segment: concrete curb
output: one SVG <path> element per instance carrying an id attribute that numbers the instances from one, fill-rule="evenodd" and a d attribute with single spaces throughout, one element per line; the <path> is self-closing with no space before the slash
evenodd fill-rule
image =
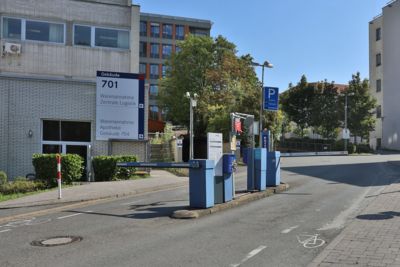
<path id="1" fill-rule="evenodd" d="M 177 219 L 193 219 L 202 217 L 211 214 L 224 210 L 229 209 L 257 200 L 268 197 L 277 193 L 285 191 L 289 189 L 289 184 L 285 184 L 283 183 L 276 187 L 270 188 L 264 191 L 260 192 L 250 192 L 240 196 L 229 202 L 215 205 L 216 206 L 206 209 L 198 209 L 178 210 L 173 212 L 170 217 Z"/>

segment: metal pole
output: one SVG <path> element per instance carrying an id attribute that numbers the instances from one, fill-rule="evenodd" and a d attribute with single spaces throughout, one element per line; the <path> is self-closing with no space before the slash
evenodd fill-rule
<path id="1" fill-rule="evenodd" d="M 261 96 L 260 112 L 259 114 L 260 118 L 259 119 L 259 147 L 262 148 L 262 123 L 263 109 L 264 93 L 263 95 L 264 79 L 264 63 L 262 66 L 262 79 Z"/>
<path id="2" fill-rule="evenodd" d="M 347 94 L 345 94 L 345 120 L 344 124 L 345 122 L 344 128 L 345 126 L 345 131 L 347 131 Z M 347 141 L 348 141 L 346 137 L 344 140 L 344 151 L 347 151 Z"/>
<path id="3" fill-rule="evenodd" d="M 191 161 L 193 158 L 193 109 L 192 102 L 193 100 L 191 96 L 190 99 L 190 155 L 189 157 Z"/>

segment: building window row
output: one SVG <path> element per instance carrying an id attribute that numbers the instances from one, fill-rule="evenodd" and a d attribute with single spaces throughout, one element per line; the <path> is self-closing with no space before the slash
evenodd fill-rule
<path id="1" fill-rule="evenodd" d="M 159 79 L 160 77 L 160 65 L 158 64 L 149 64 L 150 66 L 150 76 L 149 74 L 150 79 Z M 170 70 L 170 67 L 166 65 L 161 65 L 161 76 L 162 78 L 166 77 Z M 145 63 L 140 63 L 139 66 L 139 73 L 144 75 L 147 76 L 147 64 Z"/>
<path id="2" fill-rule="evenodd" d="M 20 18 L 15 18 L 3 17 L 2 22 L 3 27 L 2 32 L 2 37 L 8 39 L 38 41 L 56 43 L 65 44 L 65 23 L 58 23 L 43 21 L 22 19 Z"/>
<path id="3" fill-rule="evenodd" d="M 66 29 L 65 23 L 59 23 L 18 18 L 2 17 L 2 37 L 6 39 L 25 40 L 65 44 L 65 39 Z M 74 25 L 73 30 L 73 44 L 83 46 L 116 48 L 125 49 L 129 49 L 129 30 L 116 29 L 83 25 Z"/>
<path id="4" fill-rule="evenodd" d="M 172 39 L 173 37 L 173 29 L 174 25 L 166 23 L 167 24 L 162 24 L 161 28 L 160 23 L 152 22 L 150 24 L 150 35 L 151 37 L 160 38 L 160 37 L 168 39 Z M 183 40 L 185 35 L 184 25 L 175 25 L 175 39 L 179 40 Z M 148 32 L 147 23 L 146 21 L 141 21 L 140 24 L 140 35 L 143 36 L 148 36 Z M 162 27 L 162 31 L 160 30 Z"/>
<path id="5" fill-rule="evenodd" d="M 129 49 L 129 31 L 125 30 L 106 28 L 82 25 L 74 25 L 74 45 L 88 46 L 93 47 L 105 47 L 112 48 Z"/>
<path id="6" fill-rule="evenodd" d="M 150 57 L 153 58 L 160 58 L 160 44 L 156 43 L 151 43 L 150 46 Z M 162 49 L 162 58 L 165 59 L 170 57 L 172 53 L 173 47 L 172 45 L 168 44 L 163 44 L 161 45 Z M 140 42 L 139 49 L 140 53 L 140 57 L 147 57 L 147 43 L 145 42 Z M 178 49 L 179 48 L 175 49 L 178 50 Z"/>

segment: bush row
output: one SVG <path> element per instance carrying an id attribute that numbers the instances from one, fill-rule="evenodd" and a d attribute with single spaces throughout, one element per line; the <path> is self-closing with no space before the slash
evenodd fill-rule
<path id="1" fill-rule="evenodd" d="M 133 167 L 123 168 L 115 166 L 119 162 L 137 162 L 137 157 L 133 155 L 127 156 L 97 156 L 93 158 L 92 163 L 96 182 L 97 181 L 123 180 L 129 179 L 134 173 L 136 169 Z"/>
<path id="2" fill-rule="evenodd" d="M 41 181 L 27 181 L 24 177 L 20 177 L 15 179 L 15 181 L 2 184 L 0 184 L 0 194 L 6 195 L 20 193 L 25 193 L 32 192 L 45 189 L 47 188 L 47 184 L 45 182 Z"/>
<path id="3" fill-rule="evenodd" d="M 34 154 L 32 159 L 32 163 L 34 167 L 36 175 L 36 179 L 44 181 L 50 186 L 56 185 L 57 169 L 57 160 L 56 158 L 57 154 Z M 62 155 L 61 162 L 61 169 L 62 179 L 63 183 L 70 184 L 75 181 L 78 181 L 81 177 L 84 169 L 83 164 L 84 163 L 83 158 L 78 155 L 74 154 L 68 154 Z"/>

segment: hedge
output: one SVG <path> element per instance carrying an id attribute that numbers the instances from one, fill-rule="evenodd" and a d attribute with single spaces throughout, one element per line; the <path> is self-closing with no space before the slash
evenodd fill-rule
<path id="1" fill-rule="evenodd" d="M 92 163 L 96 182 L 97 181 L 125 180 L 128 179 L 133 175 L 135 171 L 135 167 L 122 168 L 116 166 L 117 162 L 137 162 L 137 156 L 133 155 L 127 155 L 125 156 L 97 156 L 92 159 Z"/>
<path id="2" fill-rule="evenodd" d="M 3 171 L 0 170 L 0 185 L 7 183 L 8 177 L 7 179 L 7 174 Z"/>
<path id="3" fill-rule="evenodd" d="M 56 184 L 57 170 L 57 165 L 56 154 L 33 154 L 32 163 L 34 167 L 36 175 L 36 178 L 47 182 L 48 185 L 52 186 Z M 62 182 L 66 184 L 71 184 L 72 182 L 80 180 L 84 169 L 83 164 L 84 162 L 82 157 L 78 155 L 74 154 L 68 154 L 64 155 L 61 155 L 61 166 Z"/>
<path id="4" fill-rule="evenodd" d="M 32 192 L 40 190 L 46 189 L 47 187 L 46 183 L 41 181 L 28 181 L 23 177 L 17 177 L 14 182 L 10 182 L 3 184 L 0 185 L 0 194 L 7 195 L 11 194 L 24 193 Z"/>

